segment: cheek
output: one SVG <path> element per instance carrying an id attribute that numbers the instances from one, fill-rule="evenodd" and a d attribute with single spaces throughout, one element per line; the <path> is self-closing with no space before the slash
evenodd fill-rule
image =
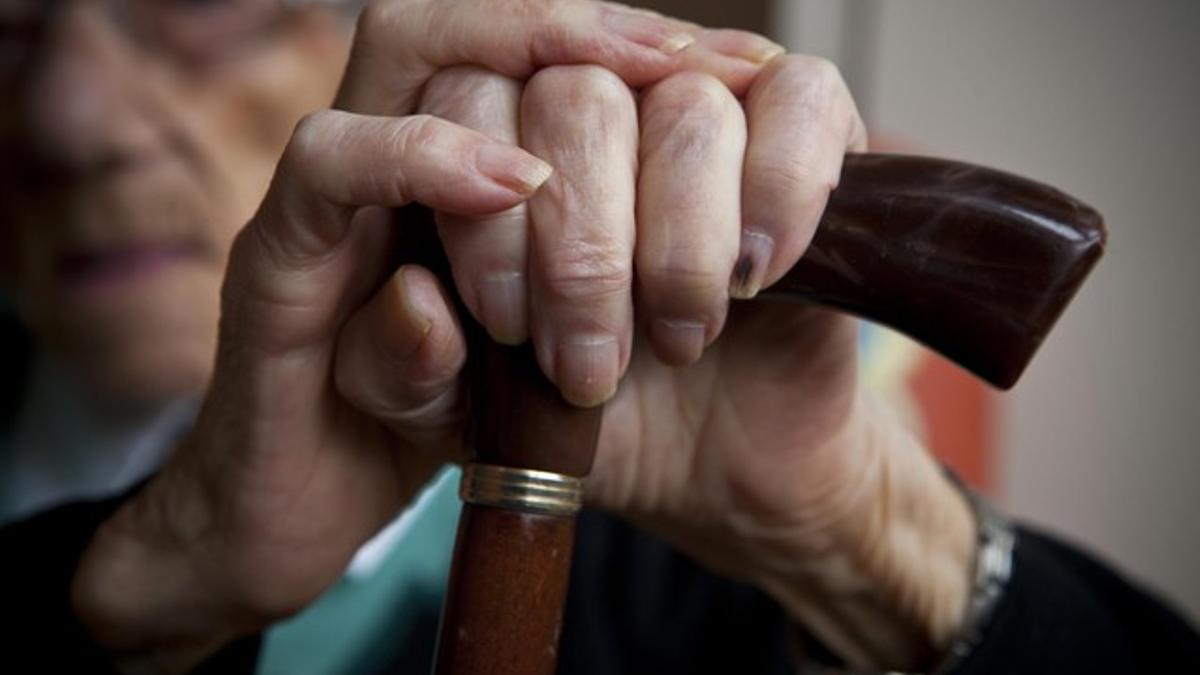
<path id="1" fill-rule="evenodd" d="M 192 108 L 193 120 L 202 130 L 197 134 L 205 140 L 207 152 L 222 186 L 222 212 L 216 215 L 213 229 L 226 253 L 237 231 L 253 216 L 267 190 L 278 161 L 298 121 L 309 112 L 327 107 L 335 94 L 349 44 L 338 34 L 331 38 L 328 33 L 315 40 L 298 39 L 239 67 L 236 72 L 214 76 L 198 87 L 200 105 Z"/>

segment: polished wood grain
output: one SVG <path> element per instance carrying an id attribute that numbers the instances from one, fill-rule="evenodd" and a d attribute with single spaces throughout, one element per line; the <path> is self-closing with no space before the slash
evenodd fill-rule
<path id="1" fill-rule="evenodd" d="M 465 503 L 461 514 L 447 596 L 444 604 L 435 671 L 439 675 L 552 675 L 555 671 L 562 616 L 566 596 L 575 526 L 574 518 L 529 514 Z"/>
<path id="2" fill-rule="evenodd" d="M 836 307 L 900 330 L 998 387 L 1011 388 L 1103 252 L 1106 232 L 1100 215 L 1085 204 L 1049 186 L 1010 174 L 969 164 L 925 157 L 863 154 L 847 156 L 840 184 L 832 195 L 811 246 L 792 270 L 763 296 L 811 302 Z"/>

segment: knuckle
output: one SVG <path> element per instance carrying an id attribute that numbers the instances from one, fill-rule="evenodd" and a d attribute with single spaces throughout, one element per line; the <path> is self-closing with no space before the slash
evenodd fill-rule
<path id="1" fill-rule="evenodd" d="M 643 108 L 649 111 L 664 110 L 670 112 L 680 112 L 698 110 L 715 115 L 725 113 L 733 102 L 732 95 L 720 81 L 710 75 L 694 72 L 683 72 L 668 77 L 652 87 L 643 101 Z"/>
<path id="2" fill-rule="evenodd" d="M 714 265 L 709 264 L 689 250 L 672 251 L 663 262 L 643 269 L 639 267 L 639 284 L 663 311 L 668 309 L 674 313 L 703 310 L 719 305 L 727 295 L 729 280 L 729 272 L 720 273 Z"/>
<path id="3" fill-rule="evenodd" d="M 661 153 L 672 161 L 709 158 L 722 137 L 732 126 L 730 122 L 739 119 L 740 112 L 736 102 L 723 84 L 711 77 L 694 73 L 672 76 L 652 89 L 643 101 L 641 114 L 642 136 L 647 142 L 641 146 L 644 153 Z"/>
<path id="4" fill-rule="evenodd" d="M 429 114 L 419 114 L 402 118 L 394 129 L 392 139 L 398 156 L 404 158 L 436 152 L 443 143 L 445 127 L 443 121 Z"/>
<path id="5" fill-rule="evenodd" d="M 525 92 L 525 101 L 536 110 L 555 111 L 559 114 L 585 110 L 595 115 L 611 116 L 633 111 L 633 97 L 626 85 L 616 75 L 604 68 L 588 65 L 553 66 L 538 72 L 527 84 Z"/>
<path id="6" fill-rule="evenodd" d="M 828 59 L 818 56 L 802 54 L 789 54 L 781 57 L 778 68 L 783 72 L 788 72 L 801 79 L 821 85 L 826 88 L 835 89 L 845 84 L 839 68 L 835 63 Z"/>
<path id="7" fill-rule="evenodd" d="M 404 26 L 412 22 L 406 20 L 411 18 L 414 11 L 421 3 L 417 0 L 372 0 L 361 10 L 358 16 L 356 30 L 356 35 L 368 41 L 384 38 L 390 34 L 394 34 L 396 28 Z"/>
<path id="8" fill-rule="evenodd" d="M 389 170 L 381 170 L 381 175 L 389 176 L 391 198 L 397 203 L 407 203 L 421 190 L 435 187 L 425 172 L 416 168 L 428 165 L 431 157 L 444 166 L 461 161 L 465 150 L 461 142 L 456 142 L 449 136 L 450 124 L 438 118 L 425 114 L 418 114 L 399 119 L 392 127 L 390 137 L 386 139 L 386 155 L 397 158 Z"/>
<path id="9" fill-rule="evenodd" d="M 284 155 L 298 162 L 306 162 L 309 158 L 320 155 L 328 140 L 328 136 L 338 125 L 340 114 L 331 110 L 320 110 L 306 114 L 299 120 L 294 129 L 286 151 Z"/>
<path id="10" fill-rule="evenodd" d="M 784 55 L 770 65 L 775 68 L 763 81 L 760 91 L 767 94 L 768 102 L 780 106 L 799 106 L 811 112 L 831 109 L 837 102 L 850 99 L 849 90 L 837 65 L 824 58 L 808 55 Z"/>
<path id="11" fill-rule="evenodd" d="M 839 67 L 832 61 L 826 58 L 809 55 L 805 60 L 806 68 L 814 79 L 830 85 L 841 85 L 844 81 Z"/>
<path id="12" fill-rule="evenodd" d="M 577 242 L 563 248 L 547 260 L 544 269 L 544 284 L 553 299 L 565 302 L 607 298 L 628 293 L 632 282 L 632 265 L 627 256 L 615 255 L 612 247 L 587 243 Z"/>

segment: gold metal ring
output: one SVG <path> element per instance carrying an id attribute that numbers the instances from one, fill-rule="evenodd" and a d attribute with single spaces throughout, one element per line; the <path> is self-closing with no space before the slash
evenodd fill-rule
<path id="1" fill-rule="evenodd" d="M 464 502 L 479 505 L 547 515 L 566 516 L 574 515 L 582 507 L 582 479 L 552 472 L 523 469 L 488 464 L 468 463 L 464 468 L 459 494 Z"/>

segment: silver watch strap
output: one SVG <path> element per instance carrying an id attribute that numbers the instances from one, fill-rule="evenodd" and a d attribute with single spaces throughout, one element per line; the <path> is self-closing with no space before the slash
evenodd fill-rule
<path id="1" fill-rule="evenodd" d="M 984 634 L 1005 592 L 1012 574 L 1013 554 L 1016 544 L 1016 532 L 1010 520 L 993 507 L 991 503 L 963 482 L 954 472 L 946 469 L 945 473 L 967 500 L 976 518 L 978 535 L 978 540 L 972 587 L 965 612 L 963 626 L 940 663 L 931 671 L 932 675 L 945 675 L 965 660 L 984 638 Z"/>

